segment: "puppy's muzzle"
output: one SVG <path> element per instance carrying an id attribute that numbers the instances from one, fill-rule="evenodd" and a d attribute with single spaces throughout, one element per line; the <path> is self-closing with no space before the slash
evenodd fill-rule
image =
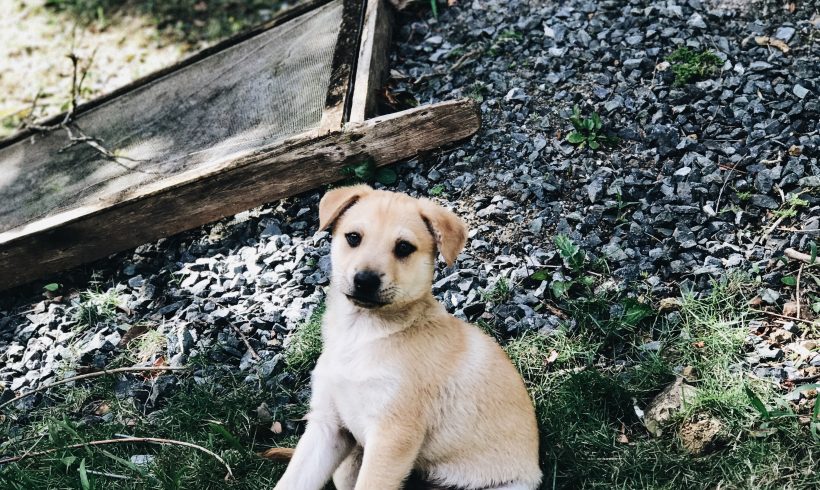
<path id="1" fill-rule="evenodd" d="M 373 271 L 366 270 L 355 273 L 353 280 L 353 292 L 346 295 L 355 305 L 367 308 L 376 308 L 387 304 L 380 296 L 380 291 L 382 283 L 380 275 Z"/>

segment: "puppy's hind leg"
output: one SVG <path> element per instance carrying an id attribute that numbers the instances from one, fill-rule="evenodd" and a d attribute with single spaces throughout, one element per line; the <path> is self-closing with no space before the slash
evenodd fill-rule
<path id="1" fill-rule="evenodd" d="M 337 490 L 353 490 L 355 486 L 358 477 L 362 462 L 363 454 L 363 448 L 358 444 L 342 462 L 333 474 L 333 483 Z"/>

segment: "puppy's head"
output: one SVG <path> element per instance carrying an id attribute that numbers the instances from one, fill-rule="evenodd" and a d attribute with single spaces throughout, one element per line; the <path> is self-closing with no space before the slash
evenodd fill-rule
<path id="1" fill-rule="evenodd" d="M 440 252 L 448 265 L 452 265 L 466 242 L 466 228 L 462 220 L 450 211 L 426 199 L 416 199 L 403 194 L 374 190 L 365 184 L 331 190 L 322 199 L 320 205 L 320 229 L 330 229 L 333 236 L 331 252 L 333 268 L 331 286 L 343 294 L 356 306 L 369 309 L 401 307 L 418 300 L 428 293 L 432 282 L 436 253 Z"/>

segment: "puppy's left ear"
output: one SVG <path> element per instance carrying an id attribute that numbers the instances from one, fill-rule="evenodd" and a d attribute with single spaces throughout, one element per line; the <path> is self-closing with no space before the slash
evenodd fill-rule
<path id="1" fill-rule="evenodd" d="M 320 230 L 325 230 L 333 227 L 334 223 L 341 215 L 361 198 L 368 193 L 372 192 L 372 188 L 366 185 L 353 185 L 355 186 L 341 187 L 328 191 L 322 198 L 319 205 Z"/>
<path id="2" fill-rule="evenodd" d="M 467 237 L 467 229 L 463 220 L 451 211 L 427 199 L 421 199 L 421 215 L 433 235 L 438 249 L 448 266 L 452 266 L 460 252 L 462 251 L 465 245 Z"/>

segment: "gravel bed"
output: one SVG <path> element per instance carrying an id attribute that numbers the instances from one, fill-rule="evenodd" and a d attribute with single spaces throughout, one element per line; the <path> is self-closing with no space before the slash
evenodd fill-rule
<path id="1" fill-rule="evenodd" d="M 531 2 L 515 0 L 472 0 L 442 10 L 438 20 L 412 14 L 399 18 L 392 53 L 392 94 L 424 103 L 470 96 L 482 102 L 483 130 L 465 145 L 400 164 L 394 189 L 441 200 L 468 220 L 471 228 L 467 247 L 454 268 L 438 270 L 433 290 L 454 314 L 472 321 L 485 320 L 511 336 L 530 329 L 553 329 L 561 319 L 538 310 L 549 294 L 549 282 L 529 279 L 535 271 L 566 274 L 551 238 L 566 233 L 592 260 L 606 260 L 610 286 L 659 299 L 710 290 L 710 281 L 734 269 L 760 271 L 760 307 L 783 308 L 795 292 L 781 281 L 787 270 L 774 261 L 789 247 L 806 252 L 820 230 L 820 18 L 810 2 L 800 2 L 795 12 L 786 11 L 780 2 L 754 2 L 749 9 L 722 2 L 603 1 Z M 164 336 L 164 346 L 139 362 L 153 363 L 161 356 L 172 365 L 183 365 L 189 357 L 203 353 L 213 364 L 194 373 L 205 378 L 212 369 L 240 370 L 249 381 L 269 388 L 282 381 L 281 352 L 294 328 L 306 320 L 322 301 L 330 267 L 328 234 L 317 233 L 319 190 L 128 251 L 0 297 L 0 399 L 74 373 L 81 366 L 101 368 L 124 352 L 129 328 L 150 329 Z M 816 346 L 808 346 L 804 364 L 783 359 L 800 332 L 786 320 L 777 325 L 753 325 L 749 367 L 759 376 L 796 380 L 820 366 Z M 716 76 L 679 87 L 663 60 L 680 46 L 711 50 L 723 61 Z M 596 111 L 619 143 L 597 151 L 582 150 L 566 142 L 571 111 L 576 104 L 586 116 Z M 89 328 L 77 329 L 89 299 L 79 292 L 89 290 L 117 296 L 118 306 Z M 144 403 L 148 411 L 174 384 L 144 386 Z M 755 36 L 769 36 L 789 44 L 789 53 L 755 42 Z M 501 280 L 510 285 L 510 292 L 491 302 L 485 299 Z M 43 283 L 60 283 L 58 291 L 43 293 Z M 22 408 L 38 403 L 35 395 L 16 404 Z M 793 337 L 773 341 L 783 330 Z"/>

